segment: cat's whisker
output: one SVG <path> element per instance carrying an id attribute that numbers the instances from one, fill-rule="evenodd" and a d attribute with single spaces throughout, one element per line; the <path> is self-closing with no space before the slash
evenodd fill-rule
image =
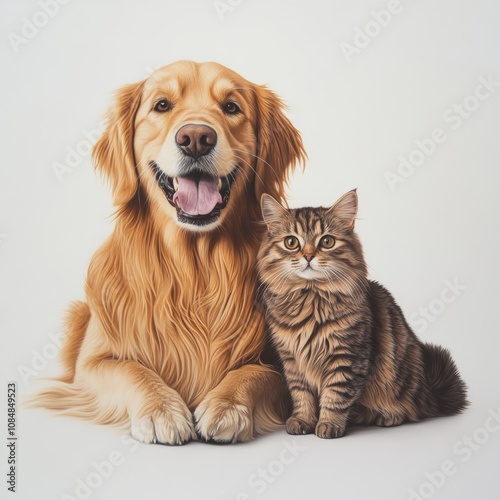
<path id="1" fill-rule="evenodd" d="M 355 294 L 357 299 L 361 298 L 365 294 L 366 288 L 366 281 L 365 277 L 360 277 L 357 273 L 353 273 L 352 268 L 347 267 L 340 263 L 339 262 L 338 268 L 343 274 L 348 281 L 352 286 L 353 293 Z"/>
<path id="2" fill-rule="evenodd" d="M 269 279 L 267 283 L 262 282 L 258 289 L 259 293 L 261 291 L 261 287 L 264 285 L 266 286 L 265 290 L 270 290 L 271 286 L 273 286 L 273 293 L 279 294 L 282 293 L 282 290 L 292 274 L 293 274 L 291 270 L 278 268 L 278 269 L 271 271 L 269 275 Z"/>
<path id="3" fill-rule="evenodd" d="M 339 262 L 334 266 L 332 266 L 325 270 L 324 269 L 324 274 L 330 278 L 337 280 L 341 283 L 346 286 L 350 293 L 354 295 L 357 300 L 363 295 L 363 288 L 360 284 L 358 280 L 353 277 L 349 269 L 346 270 Z"/>
<path id="4" fill-rule="evenodd" d="M 286 270 L 282 273 L 282 275 L 278 277 L 277 276 L 276 286 L 274 292 L 278 295 L 282 295 L 284 292 L 285 287 L 288 282 L 289 282 L 290 278 L 294 273 L 292 271 Z"/>

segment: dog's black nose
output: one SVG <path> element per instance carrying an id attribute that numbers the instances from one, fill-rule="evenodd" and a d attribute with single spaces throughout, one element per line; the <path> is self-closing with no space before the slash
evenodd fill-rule
<path id="1" fill-rule="evenodd" d="M 179 129 L 175 137 L 176 144 L 183 152 L 183 153 L 196 159 L 209 153 L 215 146 L 217 142 L 217 135 L 214 129 L 205 125 L 188 124 Z"/>

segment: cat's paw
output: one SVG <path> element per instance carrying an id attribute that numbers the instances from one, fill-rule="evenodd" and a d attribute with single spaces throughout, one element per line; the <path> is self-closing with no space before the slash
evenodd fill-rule
<path id="1" fill-rule="evenodd" d="M 152 443 L 159 443 L 173 445 L 180 445 L 188 442 L 192 439 L 196 439 L 196 435 L 191 413 L 183 401 L 165 403 L 145 414 L 134 417 L 131 420 L 130 430 L 132 437 L 139 441 L 147 444 Z"/>
<path id="2" fill-rule="evenodd" d="M 319 437 L 325 439 L 339 438 L 344 436 L 346 432 L 346 426 L 339 426 L 330 422 L 318 422 L 315 429 L 315 434 Z"/>
<path id="3" fill-rule="evenodd" d="M 308 423 L 301 419 L 296 417 L 290 417 L 286 422 L 286 430 L 288 434 L 295 435 L 302 435 L 309 434 L 313 433 L 315 428 L 314 423 Z"/>
<path id="4" fill-rule="evenodd" d="M 247 406 L 217 399 L 206 398 L 198 407 L 195 412 L 196 428 L 199 435 L 207 441 L 212 440 L 224 443 L 230 442 L 247 441 L 253 439 L 253 418 L 251 412 Z"/>

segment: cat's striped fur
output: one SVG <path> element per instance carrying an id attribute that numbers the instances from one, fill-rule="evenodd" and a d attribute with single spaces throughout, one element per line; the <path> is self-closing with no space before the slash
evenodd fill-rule
<path id="1" fill-rule="evenodd" d="M 331 208 L 306 208 L 287 210 L 267 194 L 262 197 L 263 216 L 269 230 L 260 247 L 258 266 L 262 293 L 270 335 L 281 359 L 293 405 L 292 414 L 285 425 L 290 434 L 316 433 L 320 438 L 343 437 L 348 423 L 371 424 L 393 426 L 430 417 L 457 414 L 466 407 L 466 388 L 447 349 L 420 342 L 407 323 L 400 308 L 387 290 L 378 283 L 368 280 L 361 244 L 354 230 L 354 223 L 357 212 L 357 196 L 354 190 L 345 195 Z"/>

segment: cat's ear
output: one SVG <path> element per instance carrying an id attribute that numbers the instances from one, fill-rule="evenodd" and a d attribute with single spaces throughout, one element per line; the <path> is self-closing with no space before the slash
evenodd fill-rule
<path id="1" fill-rule="evenodd" d="M 288 213 L 286 209 L 276 200 L 272 196 L 268 194 L 264 193 L 261 197 L 261 206 L 263 218 L 268 227 L 269 231 L 271 231 L 277 226 L 282 224 L 284 219 Z"/>
<path id="2" fill-rule="evenodd" d="M 328 211 L 334 218 L 336 223 L 341 225 L 345 230 L 350 231 L 354 229 L 355 221 L 358 209 L 358 199 L 356 190 L 351 190 L 340 198 Z"/>

